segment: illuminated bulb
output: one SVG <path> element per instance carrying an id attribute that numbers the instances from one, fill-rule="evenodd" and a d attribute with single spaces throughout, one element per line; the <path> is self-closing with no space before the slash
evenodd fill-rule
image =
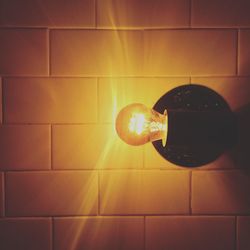
<path id="1" fill-rule="evenodd" d="M 162 145 L 165 146 L 167 137 L 167 113 L 165 109 L 164 114 L 161 114 L 152 109 L 147 108 L 145 105 L 136 103 L 135 104 L 131 104 L 123 108 L 119 113 L 116 119 L 116 130 L 120 138 L 128 144 L 133 145 L 141 145 L 151 141 L 162 140 Z"/>

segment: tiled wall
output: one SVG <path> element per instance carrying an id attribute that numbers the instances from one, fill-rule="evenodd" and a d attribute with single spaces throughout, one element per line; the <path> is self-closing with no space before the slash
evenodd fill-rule
<path id="1" fill-rule="evenodd" d="M 250 133 L 250 0 L 73 0 L 69 1 L 55 0 L 0 0 L 0 123 L 0 250 L 143 250 L 250 250 Z M 205 166 L 194 169 L 181 168 L 162 159 L 150 144 L 139 147 L 128 146 L 119 139 L 114 130 L 114 117 L 122 107 L 133 102 L 141 102 L 150 107 L 166 92 L 177 86 L 193 82 L 210 87 L 222 95 L 239 118 L 239 140 L 236 147 Z"/>

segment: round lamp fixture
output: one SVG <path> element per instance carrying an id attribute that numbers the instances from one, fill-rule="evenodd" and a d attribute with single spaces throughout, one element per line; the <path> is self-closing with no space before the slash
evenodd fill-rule
<path id="1" fill-rule="evenodd" d="M 226 150 L 232 147 L 236 142 L 237 133 L 235 117 L 225 100 L 218 94 L 214 91 L 206 87 L 195 84 L 188 84 L 173 89 L 162 96 L 156 103 L 153 108 L 149 108 L 142 104 L 137 103 L 131 104 L 123 108 L 119 113 L 116 120 L 116 130 L 120 138 L 128 144 L 136 146 L 151 142 L 160 155 L 169 161 L 177 165 L 188 167 L 197 167 L 213 161 Z"/>

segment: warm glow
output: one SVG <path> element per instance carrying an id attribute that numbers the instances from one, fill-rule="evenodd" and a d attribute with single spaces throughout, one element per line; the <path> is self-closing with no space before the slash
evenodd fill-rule
<path id="1" fill-rule="evenodd" d="M 136 133 L 138 135 L 142 134 L 142 132 L 146 130 L 148 126 L 149 122 L 149 121 L 146 120 L 144 114 L 137 113 L 133 113 L 129 123 L 129 131 L 132 133 Z"/>
<path id="2" fill-rule="evenodd" d="M 167 136 L 167 119 L 166 110 L 163 115 L 159 113 L 152 109 L 147 108 L 145 105 L 136 103 L 135 104 L 131 104 L 122 109 L 119 113 L 116 120 L 116 130 L 120 138 L 127 143 L 131 145 L 141 145 L 146 143 L 150 141 L 162 140 L 162 143 L 165 147 Z"/>

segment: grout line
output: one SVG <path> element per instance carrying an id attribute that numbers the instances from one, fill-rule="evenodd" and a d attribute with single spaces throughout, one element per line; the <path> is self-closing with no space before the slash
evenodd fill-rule
<path id="1" fill-rule="evenodd" d="M 3 182 L 2 187 L 3 191 L 2 189 L 3 195 L 3 199 L 2 197 L 3 204 L 2 209 L 3 207 L 3 217 L 6 217 L 7 206 L 6 197 L 6 172 L 3 172 L 2 180 Z"/>
<path id="2" fill-rule="evenodd" d="M 238 77 L 239 73 L 239 65 L 240 67 L 239 63 L 240 59 L 239 61 L 240 54 L 239 51 L 240 53 L 239 49 L 240 51 L 240 43 L 239 45 L 240 39 L 240 31 L 238 28 L 236 36 L 236 74 Z"/>
<path id="3" fill-rule="evenodd" d="M 54 223 L 54 219 L 55 218 L 51 217 L 51 250 L 55 249 L 55 239 L 54 241 L 55 234 Z"/>
<path id="4" fill-rule="evenodd" d="M 4 189 L 5 183 L 4 172 L 1 173 L 0 171 L 1 185 L 0 189 L 2 193 L 3 194 L 0 193 L 1 196 L 2 194 L 1 198 L 0 204 L 2 204 L 0 208 L 0 212 L 2 209 L 2 213 L 0 213 L 0 218 L 5 216 L 5 187 Z"/>
<path id="5" fill-rule="evenodd" d="M 4 123 L 3 122 L 3 80 L 4 79 L 0 78 L 0 82 L 1 96 L 1 111 L 0 111 L 1 113 L 0 122 L 1 120 L 0 124 Z"/>
<path id="6" fill-rule="evenodd" d="M 190 74 L 185 75 L 185 74 L 181 75 L 49 75 L 51 76 L 45 75 L 35 75 L 37 76 L 31 75 L 3 75 L 1 76 L 7 79 L 9 78 L 12 79 L 32 78 L 36 79 L 41 78 L 47 79 L 47 78 L 51 79 L 55 78 L 59 78 L 66 79 L 64 78 L 75 79 L 97 79 L 95 78 L 108 79 L 136 79 L 140 78 L 145 79 L 153 79 L 151 78 L 160 79 L 172 79 L 177 78 L 181 79 L 190 77 Z M 231 75 L 227 74 L 223 75 L 224 74 L 214 74 L 216 75 L 211 74 L 207 74 L 201 75 L 203 74 L 199 75 L 192 75 L 193 78 L 199 78 L 203 77 L 210 78 L 227 78 L 242 77 L 242 78 L 246 77 L 250 77 L 250 74 L 242 75 L 235 76 L 235 74 L 231 74 Z"/>
<path id="7" fill-rule="evenodd" d="M 2 118 L 3 110 L 2 108 L 3 104 L 3 96 L 2 85 L 3 85 L 2 82 L 3 80 L 0 75 L 0 88 L 1 94 L 0 92 L 1 97 L 1 101 L 0 106 L 1 110 L 0 111 L 0 125 L 2 124 L 3 116 Z"/>
<path id="8" fill-rule="evenodd" d="M 192 215 L 192 171 L 190 171 L 189 180 L 190 180 L 189 187 L 189 193 L 190 191 L 189 196 L 189 214 Z"/>
<path id="9" fill-rule="evenodd" d="M 98 26 L 98 0 L 95 0 L 94 5 L 95 3 L 95 29 L 99 29 L 97 28 Z"/>
<path id="10" fill-rule="evenodd" d="M 52 130 L 53 127 L 51 123 L 50 130 L 50 168 L 52 171 L 54 167 L 53 166 L 53 128 Z"/>
<path id="11" fill-rule="evenodd" d="M 66 171 L 64 172 L 77 171 L 82 172 L 87 171 L 92 172 L 94 171 L 99 172 L 97 171 L 103 172 L 103 171 L 107 172 L 116 171 L 114 172 L 120 171 L 120 172 L 124 171 L 139 172 L 143 171 L 152 172 L 157 172 L 161 171 L 170 172 L 186 172 L 190 170 L 182 169 L 167 169 L 169 168 L 163 169 L 143 168 L 105 168 L 101 169 L 89 168 L 78 168 L 58 169 L 54 168 L 52 169 L 21 169 L 23 170 L 17 169 L 10 169 L 12 170 L 5 169 L 4 171 L 8 172 L 9 173 L 17 173 L 15 172 L 21 173 L 23 172 L 28 173 L 35 172 L 33 173 L 42 172 L 47 172 L 51 170 L 55 172 Z M 194 170 L 196 173 L 201 172 L 227 172 L 238 172 L 241 170 L 239 169 L 234 169 L 230 168 L 232 169 L 214 169 L 208 170 L 210 169 L 198 170 Z"/>
<path id="12" fill-rule="evenodd" d="M 49 29 L 54 30 L 62 30 L 69 31 L 73 30 L 86 31 L 95 31 L 95 30 L 99 31 L 103 31 L 126 32 L 134 32 L 139 31 L 137 32 L 144 31 L 165 31 L 176 31 L 174 30 L 183 31 L 198 31 L 196 30 L 205 31 L 203 30 L 209 31 L 213 30 L 222 31 L 240 29 L 238 28 L 245 29 L 249 29 L 250 27 L 242 27 L 238 26 L 226 27 L 220 26 L 222 27 L 210 26 L 211 27 L 206 26 L 202 26 L 198 27 L 199 26 L 193 27 L 189 27 L 189 23 L 188 25 L 176 27 L 166 27 L 162 26 L 148 27 L 114 27 L 116 28 L 110 27 L 96 27 L 98 28 L 93 27 L 87 28 L 89 27 L 52 27 Z"/>
<path id="13" fill-rule="evenodd" d="M 37 122 L 7 122 L 9 123 L 5 123 L 5 125 L 10 125 L 8 126 L 15 125 L 23 126 L 26 125 L 38 126 L 42 125 L 47 126 L 53 125 L 51 126 L 56 125 L 56 126 L 63 125 L 111 125 L 114 123 L 110 122 L 99 122 L 101 123 L 96 122 L 74 123 L 57 123 L 43 122 L 45 123 L 39 122 L 41 123 Z"/>
<path id="14" fill-rule="evenodd" d="M 142 168 L 141 169 L 145 170 L 146 168 L 145 161 L 146 163 L 145 159 L 146 151 L 146 146 L 145 144 L 142 148 Z"/>
<path id="15" fill-rule="evenodd" d="M 176 75 L 152 75 L 154 74 L 143 75 L 137 74 L 139 75 L 127 74 L 128 75 L 124 74 L 104 74 L 100 75 L 96 74 L 95 75 L 87 74 L 82 73 L 84 74 L 78 73 L 80 74 L 70 75 L 51 75 L 51 78 L 103 78 L 107 79 L 108 78 L 112 79 L 127 78 L 186 78 L 190 76 L 188 74 Z M 220 75 L 223 76 L 235 76 L 233 75 Z M 219 75 L 207 75 L 210 76 L 221 76 Z M 17 77 L 26 77 L 21 75 Z M 28 77 L 33 77 L 28 75 L 27 77 Z M 203 76 L 208 76 L 206 75 L 200 75 Z M 10 78 L 11 76 L 11 75 L 9 76 Z M 198 75 L 196 76 L 201 76 L 199 75 Z M 8 75 L 6 76 L 8 77 Z"/>
<path id="16" fill-rule="evenodd" d="M 49 172 L 51 171 L 56 172 L 68 172 L 72 171 L 85 172 L 91 172 L 95 171 L 97 172 L 101 172 L 106 171 L 104 172 L 109 172 L 114 171 L 112 172 L 127 171 L 135 172 L 144 171 L 150 172 L 155 171 L 162 171 L 171 172 L 176 171 L 181 172 L 185 172 L 188 170 L 180 170 L 172 169 L 174 170 L 166 169 L 160 169 L 134 168 L 108 168 L 104 169 L 86 168 L 74 168 L 62 169 L 56 168 L 53 166 L 52 168 L 46 169 L 10 169 L 12 170 L 5 169 L 6 172 L 11 173 L 30 173 Z"/>
<path id="17" fill-rule="evenodd" d="M 48 38 L 47 42 L 48 50 L 48 74 L 50 78 L 51 75 L 51 33 L 49 28 L 48 31 Z"/>
<path id="18" fill-rule="evenodd" d="M 97 111 L 96 109 L 97 115 L 97 123 L 100 123 L 100 112 L 101 108 L 100 103 L 100 85 L 99 78 L 96 79 L 97 83 L 96 82 L 97 86 L 96 84 L 97 88 Z"/>
<path id="19" fill-rule="evenodd" d="M 12 79 L 27 78 L 32 78 L 36 79 L 43 78 L 47 79 L 56 78 L 60 78 L 65 79 L 63 78 L 78 79 L 76 78 L 83 79 L 90 79 L 92 80 L 97 78 L 96 76 L 80 75 L 50 75 L 52 76 L 44 75 L 6 75 L 4 76 L 3 74 L 4 77 L 8 79 L 8 78 Z"/>
<path id="20" fill-rule="evenodd" d="M 2 121 L 1 125 L 5 124 L 5 100 L 4 93 L 5 87 L 4 80 L 5 79 L 1 78 L 1 88 L 2 94 L 1 92 L 2 102 Z"/>
<path id="21" fill-rule="evenodd" d="M 229 75 L 231 76 L 227 75 L 223 76 L 224 75 L 213 75 L 215 76 L 211 75 L 199 75 L 195 76 L 192 76 L 193 81 L 195 78 L 249 78 L 250 76 L 250 75 Z"/>
<path id="22" fill-rule="evenodd" d="M 115 214 L 109 213 L 103 214 L 103 213 L 99 216 L 105 217 L 109 216 L 110 217 L 143 217 L 141 216 L 150 217 L 191 217 L 228 217 L 232 218 L 232 217 L 236 216 L 237 213 L 233 214 L 225 214 L 225 212 L 224 212 L 220 214 L 208 214 L 207 212 L 203 214 L 194 214 L 190 215 L 189 213 L 154 213 L 156 214 L 150 213 L 133 213 L 129 214 L 121 213 L 113 213 Z M 59 217 L 79 217 L 79 215 L 62 215 L 60 216 L 56 216 Z M 244 215 L 240 214 L 242 216 L 249 216 L 249 214 Z M 88 216 L 90 215 L 86 215 L 84 216 Z M 98 216 L 97 214 L 96 217 Z"/>
<path id="23" fill-rule="evenodd" d="M 179 166 L 178 168 L 177 164 L 175 168 L 174 166 L 168 167 L 146 167 L 145 170 L 154 170 L 171 171 L 184 171 L 189 172 L 190 170 L 184 168 L 186 167 Z M 210 168 L 212 169 L 206 168 L 208 169 L 204 168 L 203 170 L 202 166 L 201 166 L 196 169 L 191 170 L 195 172 L 210 171 L 223 171 L 242 170 L 239 168 L 234 168 L 230 167 L 224 168 Z M 139 169 L 143 169 L 141 168 L 136 168 Z M 111 169 L 113 168 L 109 168 L 107 169 Z M 114 169 L 116 169 L 115 167 Z M 133 169 L 132 167 L 131 169 Z"/>
<path id="24" fill-rule="evenodd" d="M 189 26 L 191 30 L 192 26 L 192 3 L 193 5 L 192 0 L 189 0 Z"/>
<path id="25" fill-rule="evenodd" d="M 29 169 L 31 170 L 5 170 L 7 174 L 8 173 L 19 173 L 23 174 L 21 173 L 30 174 L 34 173 L 55 172 L 53 173 L 60 172 L 96 172 L 99 170 L 95 169 L 52 169 L 52 172 L 51 169 L 37 169 L 39 170 L 33 169 Z"/>
<path id="26" fill-rule="evenodd" d="M 95 215 L 92 214 L 88 215 L 56 215 L 50 216 L 52 215 L 46 216 L 15 216 L 11 217 L 11 216 L 5 218 L 10 220 L 23 219 L 23 220 L 25 219 L 29 220 L 36 219 L 51 219 L 51 218 L 55 221 L 56 219 L 67 218 L 67 219 L 72 218 L 78 219 L 85 218 L 121 218 L 125 216 L 111 216 Z M 130 217 L 133 219 L 138 218 L 142 218 L 143 220 L 143 215 L 139 215 L 133 216 L 134 215 L 129 215 L 125 217 L 127 218 L 131 218 Z"/>
<path id="27" fill-rule="evenodd" d="M 141 27 L 137 26 L 131 27 L 102 27 L 98 27 L 98 25 L 81 27 L 82 26 L 24 26 L 2 26 L 1 29 L 6 30 L 21 29 L 25 30 L 30 29 L 37 29 L 64 30 L 69 31 L 73 30 L 92 31 L 98 30 L 119 31 L 133 31 L 154 30 L 171 30 L 169 31 L 176 30 L 204 30 L 204 29 L 209 31 L 212 30 L 223 30 L 244 29 L 249 29 L 250 27 L 250 26 L 201 26 L 197 26 L 193 27 L 188 25 L 178 26 L 155 26 L 151 27 L 147 26 Z M 94 22 L 98 23 L 98 16 L 96 15 Z M 189 17 L 189 24 L 190 22 L 190 18 L 192 22 L 192 19 Z M 190 11 L 190 6 L 189 8 L 189 13 Z"/>
<path id="28" fill-rule="evenodd" d="M 7 216 L 4 218 L 9 219 L 37 219 L 42 218 L 47 219 L 52 217 L 53 215 L 53 219 L 60 218 L 90 218 L 88 217 L 95 218 L 118 218 L 122 217 L 129 218 L 158 217 L 163 217 L 167 218 L 172 217 L 185 217 L 189 218 L 200 217 L 217 217 L 222 218 L 220 217 L 226 218 L 224 217 L 231 218 L 232 218 L 238 215 L 226 214 L 206 214 L 208 213 L 200 214 L 191 214 L 193 215 L 185 214 L 181 214 L 175 213 L 177 214 L 99 214 L 101 215 L 95 214 L 85 214 L 79 215 L 69 214 L 55 215 L 57 214 L 51 215 L 27 215 Z M 249 216 L 249 214 L 244 215 L 240 214 L 240 216 Z"/>
<path id="29" fill-rule="evenodd" d="M 238 248 L 238 234 L 237 236 L 238 232 L 238 218 L 236 214 L 235 219 L 235 250 L 239 249 Z"/>
<path id="30" fill-rule="evenodd" d="M 144 221 L 144 225 L 143 238 L 143 249 L 146 250 L 146 216 L 143 217 Z"/>
<path id="31" fill-rule="evenodd" d="M 99 217 L 101 214 L 100 211 L 101 213 L 100 208 L 100 199 L 101 201 L 100 197 L 101 199 L 100 194 L 100 172 L 99 169 L 97 173 L 98 175 L 98 213 Z"/>

